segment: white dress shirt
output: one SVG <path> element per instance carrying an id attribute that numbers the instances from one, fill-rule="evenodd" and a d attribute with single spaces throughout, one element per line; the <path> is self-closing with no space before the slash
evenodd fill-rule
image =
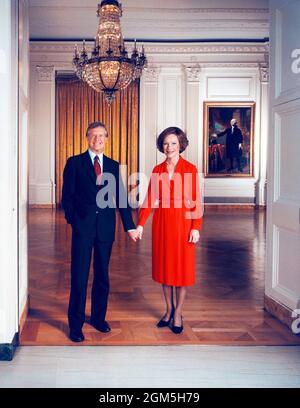
<path id="1" fill-rule="evenodd" d="M 88 149 L 89 154 L 91 158 L 93 166 L 94 166 L 94 159 L 97 155 L 98 156 L 98 160 L 100 164 L 102 173 L 103 173 L 103 152 L 98 154 L 94 153 L 91 149 Z"/>
<path id="2" fill-rule="evenodd" d="M 96 156 L 98 156 L 98 160 L 100 164 L 101 168 L 101 172 L 103 173 L 103 152 L 98 154 L 96 154 L 90 149 L 88 149 L 89 154 L 91 158 L 93 166 L 94 166 L 94 160 Z M 126 232 L 129 232 L 134 231 L 134 229 L 131 229 Z"/>

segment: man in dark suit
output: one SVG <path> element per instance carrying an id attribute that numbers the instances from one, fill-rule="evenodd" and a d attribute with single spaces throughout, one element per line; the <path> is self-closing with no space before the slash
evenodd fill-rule
<path id="1" fill-rule="evenodd" d="M 68 312 L 68 318 L 70 330 L 70 339 L 75 342 L 80 342 L 84 340 L 82 329 L 85 319 L 86 296 L 91 257 L 94 249 L 94 273 L 91 304 L 91 318 L 90 322 L 97 330 L 105 333 L 110 331 L 110 327 L 105 318 L 107 307 L 109 291 L 109 264 L 115 233 L 116 216 L 115 208 L 119 209 L 124 229 L 134 241 L 138 240 L 126 193 L 119 172 L 119 163 L 105 156 L 103 152 L 108 139 L 107 129 L 103 123 L 95 122 L 88 126 L 86 134 L 88 145 L 88 150 L 80 155 L 69 157 L 64 170 L 62 196 L 62 204 L 67 222 L 72 225 L 71 276 L 71 288 Z"/>
<path id="2" fill-rule="evenodd" d="M 243 137 L 242 133 L 237 124 L 237 120 L 233 118 L 230 123 L 231 127 L 225 130 L 217 135 L 219 137 L 226 135 L 226 156 L 230 162 L 230 168 L 227 170 L 234 170 L 234 159 L 236 158 L 239 171 L 243 171 L 241 164 L 242 149 Z"/>

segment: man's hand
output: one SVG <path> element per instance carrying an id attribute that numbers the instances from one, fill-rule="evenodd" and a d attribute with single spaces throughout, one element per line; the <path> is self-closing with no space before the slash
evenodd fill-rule
<path id="1" fill-rule="evenodd" d="M 137 229 L 128 231 L 127 232 L 131 239 L 135 242 L 139 239 Z"/>
<path id="2" fill-rule="evenodd" d="M 200 234 L 198 230 L 192 229 L 190 233 L 189 241 L 187 242 L 192 243 L 196 243 L 198 242 L 200 238 Z"/>

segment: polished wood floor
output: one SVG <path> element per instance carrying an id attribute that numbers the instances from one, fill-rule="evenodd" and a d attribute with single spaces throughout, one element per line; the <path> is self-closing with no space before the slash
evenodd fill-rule
<path id="1" fill-rule="evenodd" d="M 87 306 L 87 320 L 83 329 L 87 340 L 80 345 L 160 345 L 183 344 L 248 345 L 285 345 L 300 344 L 300 339 L 263 309 L 264 282 L 265 232 L 265 213 L 260 211 L 235 209 L 221 211 L 211 210 L 206 212 L 200 243 L 197 248 L 197 284 L 189 290 L 184 312 L 184 333 L 175 336 L 169 328 L 159 329 L 154 325 L 164 312 L 164 303 L 160 285 L 151 280 L 151 222 L 147 224 L 143 240 L 135 245 L 125 235 L 118 219 L 117 234 L 110 266 L 111 287 L 109 307 L 107 317 L 113 330 L 109 334 L 103 334 L 98 332 L 88 324 L 90 309 L 89 299 Z M 74 345 L 68 340 L 67 311 L 70 276 L 70 252 L 71 230 L 64 220 L 62 210 L 32 209 L 29 213 L 29 278 L 30 310 L 21 337 L 21 345 Z"/>

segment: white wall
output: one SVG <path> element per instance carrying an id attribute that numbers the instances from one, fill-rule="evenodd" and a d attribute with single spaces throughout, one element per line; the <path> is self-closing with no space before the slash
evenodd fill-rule
<path id="1" fill-rule="evenodd" d="M 22 315 L 28 296 L 28 253 L 27 242 L 28 238 L 27 217 L 28 195 L 28 148 L 29 140 L 28 136 L 29 104 L 29 30 L 28 7 L 27 0 L 19 0 L 19 314 Z"/>
<path id="2" fill-rule="evenodd" d="M 299 36 L 300 2 L 291 0 L 270 0 L 272 21 L 271 28 L 271 74 L 270 101 L 271 105 L 270 114 L 270 135 L 269 164 L 268 168 L 269 180 L 267 222 L 267 240 L 266 295 L 291 310 L 300 309 L 300 187 L 299 166 L 300 146 L 299 142 L 300 128 L 300 49 Z"/>
<path id="3" fill-rule="evenodd" d="M 256 101 L 255 142 L 255 173 L 252 179 L 207 179 L 205 186 L 205 194 L 211 201 L 222 202 L 249 202 L 264 205 L 265 201 L 267 120 L 268 112 L 268 69 L 267 65 L 268 55 L 268 45 L 257 43 L 227 43 L 157 44 L 145 43 L 145 47 L 149 62 L 148 70 L 143 74 L 141 83 L 140 124 L 140 170 L 148 175 L 155 164 L 163 159 L 156 149 L 155 139 L 159 132 L 169 125 L 177 125 L 186 129 L 191 143 L 185 156 L 197 165 L 201 172 L 203 165 L 203 101 Z M 34 42 L 31 46 L 31 65 L 30 76 L 31 80 L 30 133 L 30 204 L 53 204 L 55 199 L 55 71 L 72 71 L 71 63 L 74 43 Z"/>
<path id="4" fill-rule="evenodd" d="M 206 178 L 205 183 L 205 201 L 213 203 L 253 203 L 264 205 L 265 200 L 268 108 L 268 75 L 267 62 L 268 46 L 261 44 L 223 44 L 166 45 L 154 45 L 146 47 L 150 63 L 141 81 L 140 140 L 140 171 L 149 175 L 154 165 L 164 159 L 156 150 L 155 137 L 167 126 L 179 126 L 186 130 L 190 143 L 186 152 L 185 157 L 197 165 L 199 171 L 203 172 L 203 105 L 205 101 L 239 101 L 256 103 L 254 146 L 254 178 Z"/>
<path id="5" fill-rule="evenodd" d="M 41 63 L 31 64 L 30 75 L 30 113 L 29 158 L 29 204 L 55 204 L 55 191 L 54 187 L 55 171 L 55 71 L 53 65 L 45 66 L 45 56 L 41 54 Z"/>
<path id="6" fill-rule="evenodd" d="M 15 334 L 18 330 L 18 235 L 17 214 L 18 204 L 17 200 L 18 180 L 17 171 L 18 149 L 18 107 L 17 88 L 18 82 L 17 63 L 18 59 L 17 46 L 18 37 L 17 0 L 1 0 L 0 35 L 1 40 L 0 51 L 0 87 L 1 91 L 0 106 L 1 139 L 0 160 L 0 233 L 0 344 L 11 343 Z"/>

